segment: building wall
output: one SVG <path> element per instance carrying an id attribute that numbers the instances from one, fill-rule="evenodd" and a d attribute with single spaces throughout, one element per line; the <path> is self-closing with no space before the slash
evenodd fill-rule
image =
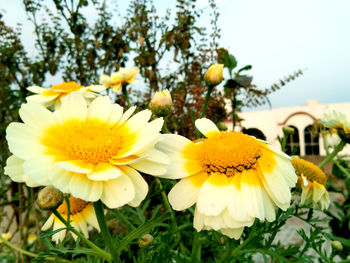
<path id="1" fill-rule="evenodd" d="M 304 129 L 308 126 L 313 124 L 315 120 L 322 118 L 324 114 L 333 111 L 333 110 L 344 113 L 350 122 L 350 103 L 324 104 L 320 104 L 318 100 L 308 100 L 305 105 L 268 110 L 239 113 L 239 117 L 243 119 L 241 123 L 242 127 L 247 128 L 256 128 L 260 130 L 265 134 L 267 141 L 276 146 L 276 147 L 280 147 L 277 137 L 283 135 L 282 128 L 285 126 L 293 126 L 298 127 L 300 147 L 300 153 L 303 157 L 305 154 L 304 133 Z M 325 155 L 322 138 L 320 137 L 319 141 L 320 147 L 320 155 Z M 350 147 L 348 144 L 341 153 L 344 154 L 350 154 Z M 232 130 L 232 122 L 227 120 L 226 124 L 228 128 Z"/>

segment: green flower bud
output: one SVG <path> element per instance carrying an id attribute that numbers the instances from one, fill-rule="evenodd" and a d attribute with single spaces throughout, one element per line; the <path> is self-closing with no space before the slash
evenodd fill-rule
<path id="1" fill-rule="evenodd" d="M 63 196 L 62 192 L 51 186 L 46 186 L 46 187 L 40 190 L 38 194 L 38 196 L 36 202 L 40 208 L 45 210 L 50 209 L 54 209 L 58 207 L 63 201 Z"/>

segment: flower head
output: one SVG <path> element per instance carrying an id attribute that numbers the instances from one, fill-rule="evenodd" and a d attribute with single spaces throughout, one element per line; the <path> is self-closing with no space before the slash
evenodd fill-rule
<path id="1" fill-rule="evenodd" d="M 223 78 L 223 72 L 224 64 L 212 64 L 207 71 L 204 76 L 204 80 L 210 85 L 216 85 L 220 84 Z"/>
<path id="2" fill-rule="evenodd" d="M 37 240 L 38 236 L 34 234 L 29 234 L 27 238 L 27 242 L 30 246 L 31 245 Z"/>
<path id="3" fill-rule="evenodd" d="M 53 112 L 36 103 L 29 103 L 22 105 L 19 114 L 24 123 L 13 122 L 8 127 L 6 136 L 10 150 L 14 155 L 5 169 L 10 176 L 17 176 L 18 181 L 23 174 L 27 176 L 37 185 L 51 185 L 65 193 L 69 193 L 78 198 L 91 202 L 101 200 L 110 208 L 115 208 L 128 204 L 137 207 L 145 197 L 148 191 L 148 185 L 138 171 L 156 175 L 164 173 L 168 163 L 168 156 L 154 149 L 154 145 L 158 139 L 163 122 L 161 118 L 148 122 L 152 111 L 144 110 L 132 116 L 135 107 L 130 108 L 124 114 L 122 107 L 116 104 L 112 104 L 108 96 L 99 96 L 88 105 L 82 95 L 77 93 L 73 93 L 63 98 L 61 108 Z M 19 163 L 18 171 L 13 163 Z"/>
<path id="4" fill-rule="evenodd" d="M 96 93 L 103 91 L 105 86 L 97 85 L 85 87 L 81 86 L 73 80 L 68 82 L 64 82 L 56 85 L 53 85 L 50 89 L 46 89 L 41 87 L 35 86 L 28 87 L 28 90 L 37 94 L 35 95 L 31 95 L 26 98 L 28 102 L 37 102 L 47 107 L 52 106 L 50 105 L 60 106 L 61 99 L 67 95 L 73 92 L 78 92 L 82 94 L 86 98 L 94 98 L 99 95 Z"/>
<path id="5" fill-rule="evenodd" d="M 172 105 L 172 99 L 169 91 L 167 90 L 169 89 L 166 89 L 162 91 L 157 91 L 153 97 L 150 103 L 149 107 L 155 115 L 159 117 L 168 115 L 171 109 Z"/>
<path id="6" fill-rule="evenodd" d="M 2 239 L 6 240 L 4 241 L 8 241 L 12 238 L 12 234 L 8 232 L 6 233 L 1 233 L 1 235 L 0 235 Z M 0 238 L 0 240 L 0 245 L 2 242 Z"/>
<path id="7" fill-rule="evenodd" d="M 139 72 L 139 68 L 135 67 L 133 67 L 129 69 L 124 68 L 120 68 L 118 72 L 113 73 L 109 76 L 102 74 L 100 77 L 100 84 L 105 85 L 106 88 L 109 88 L 111 85 L 113 88 L 113 92 L 120 92 L 124 83 L 130 83 L 134 82 L 135 79 Z"/>
<path id="8" fill-rule="evenodd" d="M 196 230 L 209 229 L 219 230 L 229 237 L 239 239 L 245 226 L 251 226 L 256 218 L 271 221 L 275 220 L 275 205 L 284 210 L 290 206 L 291 196 L 290 188 L 295 186 L 297 178 L 288 156 L 268 145 L 248 135 L 241 133 L 229 131 L 219 131 L 213 122 L 204 118 L 196 121 L 196 128 L 208 138 L 193 142 L 179 135 L 169 134 L 162 135 L 161 139 L 155 147 L 169 154 L 171 162 L 164 177 L 172 179 L 182 178 L 169 193 L 169 202 L 175 210 L 183 210 L 195 204 L 194 226 Z"/>
<path id="9" fill-rule="evenodd" d="M 324 114 L 323 118 L 319 121 L 322 124 L 327 128 L 343 128 L 344 124 L 347 124 L 347 120 L 346 116 L 342 113 L 334 111 L 332 111 L 332 112 Z"/>
<path id="10" fill-rule="evenodd" d="M 298 176 L 298 182 L 302 189 L 301 200 L 301 205 L 308 204 L 312 203 L 315 208 L 318 207 L 323 210 L 328 208 L 330 203 L 329 196 L 328 192 L 325 187 L 327 178 L 323 171 L 311 162 L 298 158 L 293 158 L 292 163 Z"/>
<path id="11" fill-rule="evenodd" d="M 94 208 L 93 203 L 84 201 L 84 200 L 71 196 L 69 197 L 70 213 L 70 223 L 74 228 L 83 233 L 85 237 L 88 237 L 87 223 L 100 231 L 99 227 Z M 53 229 L 54 231 L 60 228 L 64 228 L 66 227 L 53 213 L 45 223 L 42 228 L 43 231 L 48 230 L 53 224 Z M 68 207 L 66 201 L 65 201 L 58 207 L 57 212 L 66 220 L 68 220 Z M 57 243 L 65 238 L 66 229 L 52 235 L 52 239 Z M 72 234 L 74 239 L 78 238 L 73 234 Z"/>

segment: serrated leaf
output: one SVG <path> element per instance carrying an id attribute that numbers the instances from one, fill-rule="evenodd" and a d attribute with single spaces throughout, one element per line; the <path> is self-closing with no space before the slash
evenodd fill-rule
<path id="1" fill-rule="evenodd" d="M 41 234 L 40 234 L 39 238 L 42 239 L 46 237 L 50 237 L 55 234 L 61 231 L 67 229 L 65 228 L 59 228 L 59 229 L 52 231 L 47 231 Z"/>

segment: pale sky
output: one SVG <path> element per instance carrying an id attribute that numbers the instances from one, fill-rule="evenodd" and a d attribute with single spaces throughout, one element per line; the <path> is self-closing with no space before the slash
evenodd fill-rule
<path id="1" fill-rule="evenodd" d="M 350 20 L 350 0 L 218 0 L 219 26 L 222 30 L 219 43 L 237 58 L 239 68 L 250 63 L 254 68 L 249 72 L 254 78 L 254 82 L 258 87 L 265 88 L 287 75 L 299 69 L 306 69 L 303 75 L 269 97 L 273 108 L 301 105 L 305 104 L 306 100 L 314 98 L 325 104 L 345 102 L 350 102 L 350 36 L 349 32 Z M 28 46 L 33 45 L 33 35 L 32 28 L 26 18 L 21 0 L 0 0 L 0 9 L 6 11 L 4 16 L 7 23 L 13 27 L 18 21 L 23 24 L 24 31 L 23 36 Z M 168 1 L 155 0 L 155 5 L 161 15 L 167 7 L 174 9 L 174 0 Z M 121 15 L 125 15 L 124 11 L 129 2 L 125 0 L 119 0 Z M 201 25 L 209 25 L 210 16 L 204 11 L 205 16 L 201 18 Z M 207 4 L 206 0 L 198 0 L 199 8 L 205 8 Z M 267 105 L 258 109 L 268 109 Z"/>

